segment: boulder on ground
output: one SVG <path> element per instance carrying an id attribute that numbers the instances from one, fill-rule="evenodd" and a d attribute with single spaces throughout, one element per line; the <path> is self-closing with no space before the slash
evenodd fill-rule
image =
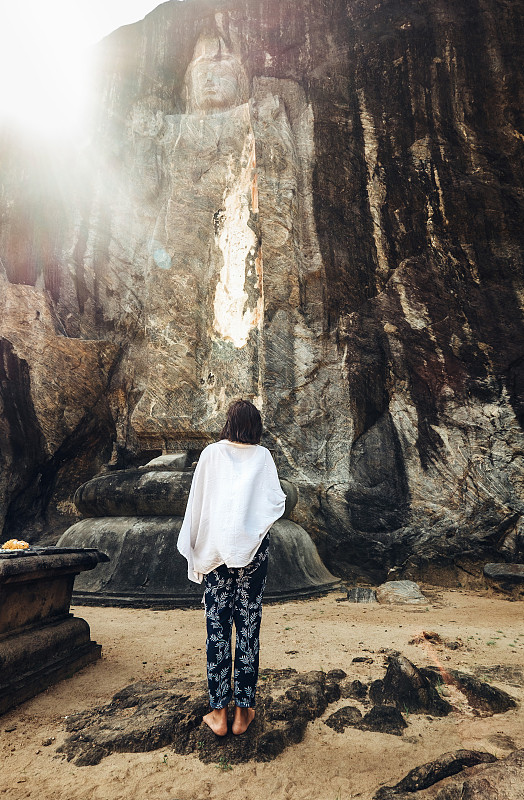
<path id="1" fill-rule="evenodd" d="M 484 566 L 483 572 L 491 588 L 510 594 L 515 599 L 520 599 L 524 597 L 524 564 L 512 563 L 489 563 Z"/>
<path id="2" fill-rule="evenodd" d="M 456 670 L 451 670 L 445 674 L 446 682 L 453 684 L 465 697 L 471 708 L 479 714 L 488 715 L 505 712 L 516 707 L 517 703 L 509 694 L 469 674 Z M 435 686 L 442 679 L 442 672 L 434 666 L 420 669 L 421 674 Z"/>
<path id="3" fill-rule="evenodd" d="M 325 724 L 341 734 L 347 726 L 358 726 L 362 719 L 362 714 L 358 708 L 354 706 L 344 706 L 332 714 L 325 720 Z"/>
<path id="4" fill-rule="evenodd" d="M 378 603 L 375 590 L 368 587 L 351 587 L 347 593 L 347 600 L 354 603 Z"/>
<path id="5" fill-rule="evenodd" d="M 358 726 L 360 729 L 396 735 L 402 735 L 403 730 L 407 727 L 406 721 L 396 706 L 390 705 L 377 705 L 370 709 L 364 716 Z"/>
<path id="6" fill-rule="evenodd" d="M 380 586 L 376 590 L 376 597 L 378 602 L 384 604 L 388 603 L 403 604 L 409 604 L 428 603 L 427 599 L 422 593 L 417 583 L 407 580 L 397 580 L 395 581 L 388 581 Z"/>
<path id="7" fill-rule="evenodd" d="M 346 698 L 354 698 L 363 701 L 366 697 L 368 689 L 367 685 L 357 679 L 352 681 L 341 684 L 340 688 L 341 692 L 341 697 Z"/>
<path id="8" fill-rule="evenodd" d="M 402 780 L 392 787 L 381 787 L 375 794 L 372 800 L 522 800 L 524 781 L 524 750 L 520 749 L 505 758 L 498 760 L 492 754 L 485 752 L 461 750 L 443 755 L 434 761 L 410 771 Z"/>
<path id="9" fill-rule="evenodd" d="M 483 572 L 485 576 L 495 581 L 504 582 L 509 582 L 517 584 L 524 584 L 524 564 L 516 564 L 504 563 L 500 564 L 496 563 L 489 563 L 484 566 Z"/>
<path id="10" fill-rule="evenodd" d="M 369 693 L 372 701 L 378 705 L 391 704 L 403 711 L 413 713 L 430 713 L 439 716 L 447 715 L 453 707 L 439 695 L 430 677 L 426 675 L 402 655 L 389 656 L 388 666 L 384 679 L 375 681 L 371 684 Z"/>

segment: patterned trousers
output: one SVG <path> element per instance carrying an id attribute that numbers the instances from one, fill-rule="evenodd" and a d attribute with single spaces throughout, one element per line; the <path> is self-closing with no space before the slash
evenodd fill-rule
<path id="1" fill-rule="evenodd" d="M 233 695 L 231 687 L 232 656 L 231 647 L 232 624 L 234 620 L 236 631 L 235 666 L 234 675 L 234 700 L 238 707 L 254 707 L 258 675 L 259 653 L 259 635 L 262 612 L 262 599 L 266 581 L 268 561 L 269 535 L 267 533 L 251 563 L 241 568 L 229 568 L 224 564 L 204 576 L 205 588 L 204 597 L 207 631 L 206 649 L 207 653 L 207 674 L 211 708 L 220 709 L 226 707 Z"/>

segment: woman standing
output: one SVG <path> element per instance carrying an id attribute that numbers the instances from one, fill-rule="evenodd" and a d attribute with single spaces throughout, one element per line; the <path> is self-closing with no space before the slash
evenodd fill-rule
<path id="1" fill-rule="evenodd" d="M 262 610 L 261 606 L 268 566 L 269 528 L 284 513 L 285 499 L 271 453 L 259 444 L 262 431 L 262 420 L 258 410 L 250 401 L 238 400 L 230 405 L 220 441 L 205 447 L 196 466 L 184 519 L 178 541 L 178 550 L 188 560 L 188 579 L 205 585 L 204 597 L 207 629 L 207 673 L 211 712 L 204 716 L 204 721 L 218 736 L 227 734 L 227 706 L 234 696 L 235 711 L 232 729 L 234 734 L 243 734 L 255 717 L 255 697 L 258 675 L 259 649 L 259 634 Z M 236 629 L 234 693 L 231 688 L 231 638 L 233 621 Z"/>

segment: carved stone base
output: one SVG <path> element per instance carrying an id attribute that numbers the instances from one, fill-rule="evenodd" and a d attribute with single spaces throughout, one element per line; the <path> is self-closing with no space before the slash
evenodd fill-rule
<path id="1" fill-rule="evenodd" d="M 91 640 L 89 626 L 85 620 L 73 617 L 69 612 L 71 597 L 75 576 L 82 571 L 93 569 L 104 556 L 95 550 L 87 550 L 56 548 L 33 548 L 25 551 L 1 552 L 0 557 L 0 714 L 39 693 L 55 682 L 67 677 L 101 656 L 101 646 Z"/>
<path id="2" fill-rule="evenodd" d="M 75 601 L 84 605 L 92 605 L 169 608 L 187 606 L 198 606 L 201 602 L 204 586 L 187 579 L 187 560 L 178 552 L 177 544 L 193 476 L 192 470 L 198 454 L 193 450 L 163 455 L 136 469 L 119 470 L 93 478 L 76 491 L 75 502 L 80 512 L 88 517 L 71 526 L 58 541 L 61 547 L 93 548 L 106 554 L 108 560 L 93 571 L 80 576 L 75 585 Z M 286 505 L 283 517 L 271 526 L 268 575 L 264 599 L 278 601 L 310 596 L 335 588 L 340 582 L 325 567 L 310 536 L 303 528 L 289 519 L 298 498 L 297 487 L 283 479 L 280 484 L 286 495 Z"/>
<path id="3" fill-rule="evenodd" d="M 66 531 L 60 539 L 61 546 L 95 547 L 109 555 L 109 561 L 98 566 L 96 570 L 80 575 L 75 585 L 74 601 L 83 605 L 96 605 L 142 607 L 165 607 L 197 606 L 201 601 L 204 587 L 187 579 L 187 563 L 175 547 L 183 517 L 166 517 L 100 517 L 80 521 Z M 272 525 L 267 585 L 264 599 L 278 601 L 310 596 L 328 591 L 340 583 L 324 566 L 313 542 L 305 530 L 290 520 L 281 519 Z"/>
<path id="4" fill-rule="evenodd" d="M 0 641 L 0 714 L 36 695 L 58 681 L 71 676 L 77 671 L 101 657 L 101 645 L 90 640 L 90 628 L 85 620 L 71 616 L 61 622 L 17 634 Z"/>

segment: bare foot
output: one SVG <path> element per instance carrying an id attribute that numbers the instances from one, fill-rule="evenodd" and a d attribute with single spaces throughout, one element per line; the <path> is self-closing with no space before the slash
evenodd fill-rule
<path id="1" fill-rule="evenodd" d="M 233 734 L 239 735 L 245 733 L 245 732 L 255 717 L 255 709 L 236 706 L 232 730 Z"/>
<path id="2" fill-rule="evenodd" d="M 209 713 L 203 717 L 203 722 L 207 724 L 214 733 L 219 736 L 226 736 L 228 728 L 227 723 L 227 707 L 220 709 L 214 709 Z"/>

